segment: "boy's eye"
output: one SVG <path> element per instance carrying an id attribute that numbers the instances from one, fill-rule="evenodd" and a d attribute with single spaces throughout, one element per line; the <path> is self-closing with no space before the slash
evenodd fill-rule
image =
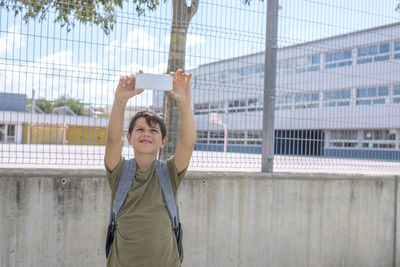
<path id="1" fill-rule="evenodd" d="M 151 131 L 154 133 L 158 133 L 158 131 L 154 129 Z"/>

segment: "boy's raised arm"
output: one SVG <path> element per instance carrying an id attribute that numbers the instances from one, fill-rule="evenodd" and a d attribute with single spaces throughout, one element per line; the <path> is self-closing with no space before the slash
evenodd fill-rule
<path id="1" fill-rule="evenodd" d="M 108 123 L 107 136 L 106 140 L 105 155 L 105 161 L 106 165 L 109 170 L 113 170 L 118 164 L 120 160 L 121 156 L 123 141 L 122 137 L 122 133 L 124 121 L 124 114 L 127 102 L 130 98 L 143 92 L 143 89 L 135 89 L 135 78 L 134 74 L 129 76 L 121 76 L 119 82 L 118 86 L 115 93 L 115 97 L 112 108 Z"/>
<path id="2" fill-rule="evenodd" d="M 170 74 L 174 76 L 173 83 L 173 90 L 170 94 L 177 102 L 179 107 L 181 122 L 180 132 L 181 136 L 176 148 L 174 155 L 174 160 L 178 173 L 184 170 L 189 164 L 196 140 L 196 134 L 194 118 L 191 105 L 191 87 L 190 82 L 192 74 L 188 75 L 183 73 L 184 72 L 180 69 L 175 73 Z"/>

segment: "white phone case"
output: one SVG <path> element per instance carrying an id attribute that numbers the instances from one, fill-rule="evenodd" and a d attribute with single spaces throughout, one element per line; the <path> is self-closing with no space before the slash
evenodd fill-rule
<path id="1" fill-rule="evenodd" d="M 158 74 L 140 73 L 136 73 L 136 79 L 135 88 L 140 89 L 161 90 L 165 91 L 169 91 L 173 90 L 173 80 L 172 76 L 165 74 Z"/>

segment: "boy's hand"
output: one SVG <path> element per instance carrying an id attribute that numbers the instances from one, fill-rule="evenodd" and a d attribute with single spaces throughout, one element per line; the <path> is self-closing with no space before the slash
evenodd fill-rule
<path id="1" fill-rule="evenodd" d="M 128 76 L 121 76 L 115 94 L 115 98 L 117 98 L 121 100 L 128 100 L 132 97 L 136 95 L 140 94 L 145 90 L 141 89 L 135 89 L 135 76 L 132 74 Z M 140 74 L 143 71 L 139 71 Z"/>
<path id="2" fill-rule="evenodd" d="M 183 73 L 183 69 L 179 69 L 175 72 L 177 73 L 171 72 L 170 75 L 173 76 L 173 91 L 170 92 L 170 95 L 177 101 L 179 105 L 184 104 L 191 104 L 191 89 L 190 82 L 192 75 L 192 74 L 186 75 L 188 74 Z"/>

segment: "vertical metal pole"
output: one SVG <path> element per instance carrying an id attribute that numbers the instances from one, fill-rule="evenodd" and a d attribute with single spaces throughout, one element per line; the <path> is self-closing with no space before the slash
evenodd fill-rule
<path id="1" fill-rule="evenodd" d="M 224 126 L 224 153 L 228 152 L 227 151 L 227 136 L 228 134 L 227 129 L 227 125 L 223 123 L 222 124 L 223 128 Z"/>
<path id="2" fill-rule="evenodd" d="M 261 172 L 273 172 L 274 146 L 274 111 L 275 99 L 276 77 L 277 42 L 278 11 L 278 0 L 267 0 L 267 15 L 266 40 L 264 78 L 264 101 L 263 116 L 262 153 Z"/>
<path id="3" fill-rule="evenodd" d="M 35 100 L 34 102 L 35 96 L 35 91 L 36 90 L 32 89 L 32 93 L 31 110 L 31 120 L 30 124 L 28 128 L 28 135 L 27 133 L 28 144 L 32 144 L 32 132 L 33 118 L 34 110 Z"/>

